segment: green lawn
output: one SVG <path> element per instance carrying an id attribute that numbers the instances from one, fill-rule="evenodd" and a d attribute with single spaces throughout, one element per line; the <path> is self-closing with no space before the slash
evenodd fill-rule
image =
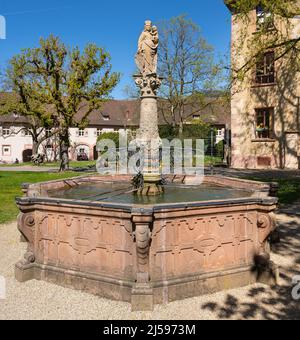
<path id="1" fill-rule="evenodd" d="M 15 203 L 15 198 L 22 195 L 21 188 L 21 183 L 35 183 L 39 182 L 72 177 L 82 175 L 82 174 L 72 172 L 60 173 L 13 172 L 0 172 L 0 224 L 15 220 L 19 211 Z M 259 181 L 272 182 L 277 182 L 279 185 L 279 202 L 283 204 L 290 204 L 300 199 L 300 179 L 286 178 L 281 179 L 267 178 L 262 179 L 254 176 L 255 177 L 247 177 L 246 179 Z"/>
<path id="2" fill-rule="evenodd" d="M 70 163 L 70 167 L 72 168 L 81 167 L 85 167 L 92 166 L 96 164 L 96 161 L 80 161 L 82 162 L 76 161 L 71 161 Z M 221 157 L 217 157 L 205 156 L 205 166 L 207 166 L 219 164 L 223 162 L 223 160 Z M 0 167 L 13 167 L 18 166 L 16 167 L 27 166 L 31 166 L 34 164 L 30 163 L 21 163 L 19 164 L 10 164 L 6 165 L 4 164 L 0 164 Z M 59 162 L 55 162 L 50 163 L 45 163 L 40 166 L 42 167 L 46 167 L 59 168 L 60 164 Z"/>
<path id="3" fill-rule="evenodd" d="M 18 214 L 18 209 L 15 203 L 15 197 L 22 196 L 21 185 L 23 183 L 34 183 L 64 178 L 68 178 L 72 177 L 79 176 L 79 174 L 70 172 L 64 173 L 54 173 L 56 174 L 48 173 L 19 172 L 0 172 L 0 224 L 15 220 Z"/>
<path id="4" fill-rule="evenodd" d="M 204 160 L 205 166 L 207 166 L 221 164 L 223 163 L 223 158 L 219 157 L 205 156 Z"/>
<path id="5" fill-rule="evenodd" d="M 255 177 L 249 177 L 245 178 L 245 179 L 257 181 L 268 182 L 275 182 L 279 184 L 279 193 L 278 191 L 279 202 L 283 204 L 290 204 L 296 201 L 300 200 L 300 179 L 294 178 L 281 178 L 283 179 L 277 178 L 263 178 L 257 177 L 253 176 Z"/>
<path id="6" fill-rule="evenodd" d="M 70 162 L 70 166 L 71 168 L 80 167 L 85 167 L 92 166 L 96 164 L 96 161 L 80 161 L 82 162 L 76 161 L 72 161 Z M 16 167 L 29 166 L 33 166 L 33 163 L 29 162 L 28 163 L 10 164 L 0 164 L 0 167 Z M 54 162 L 50 163 L 45 163 L 40 166 L 43 167 L 50 167 L 55 168 L 55 167 L 59 168 L 60 164 L 60 162 Z M 39 167 L 37 166 L 36 166 L 37 168 Z"/>

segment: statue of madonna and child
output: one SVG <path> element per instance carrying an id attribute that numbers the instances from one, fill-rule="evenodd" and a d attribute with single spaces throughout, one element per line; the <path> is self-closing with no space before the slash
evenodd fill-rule
<path id="1" fill-rule="evenodd" d="M 159 40 L 158 31 L 156 26 L 152 26 L 152 22 L 148 20 L 145 24 L 144 30 L 140 36 L 138 43 L 138 51 L 135 58 L 137 66 L 142 76 L 157 75 L 157 55 Z"/>

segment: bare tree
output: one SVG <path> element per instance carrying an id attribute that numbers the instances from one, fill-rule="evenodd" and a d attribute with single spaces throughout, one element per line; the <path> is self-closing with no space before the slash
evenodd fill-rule
<path id="1" fill-rule="evenodd" d="M 160 101 L 160 110 L 164 117 L 165 121 L 174 126 L 179 125 L 179 134 L 182 134 L 185 120 L 208 105 L 207 98 L 208 94 L 222 84 L 222 69 L 221 64 L 217 65 L 214 61 L 214 50 L 206 41 L 202 36 L 199 27 L 184 15 L 167 20 L 158 24 L 160 35 L 159 58 L 159 75 L 165 78 L 159 95 L 165 100 Z"/>

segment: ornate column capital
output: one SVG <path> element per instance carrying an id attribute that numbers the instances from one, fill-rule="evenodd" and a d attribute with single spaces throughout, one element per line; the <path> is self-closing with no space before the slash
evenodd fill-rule
<path id="1" fill-rule="evenodd" d="M 157 91 L 161 85 L 162 83 L 163 78 L 159 77 L 155 74 L 152 74 L 148 75 L 134 75 L 135 82 L 138 87 L 140 88 L 141 92 L 141 98 L 152 97 L 156 97 L 157 95 Z"/>

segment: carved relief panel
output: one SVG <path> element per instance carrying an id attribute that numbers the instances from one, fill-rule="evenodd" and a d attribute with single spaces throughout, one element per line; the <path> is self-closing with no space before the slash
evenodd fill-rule
<path id="1" fill-rule="evenodd" d="M 72 270 L 100 274 L 109 274 L 118 277 L 123 277 L 131 278 L 133 274 L 133 269 L 134 257 L 131 225 L 130 221 L 123 220 L 115 218 L 87 217 L 77 215 L 59 214 L 53 214 L 49 213 L 45 215 L 40 214 L 40 216 L 36 238 L 36 246 L 37 262 L 42 264 L 65 268 Z"/>
<path id="2" fill-rule="evenodd" d="M 255 213 L 237 213 L 219 216 L 189 217 L 182 219 L 176 219 L 165 221 L 157 221 L 154 227 L 152 239 L 152 251 L 150 256 L 151 262 L 152 277 L 157 280 L 165 279 L 185 275 L 213 271 L 250 264 L 252 263 L 254 254 L 257 247 L 257 237 L 256 228 L 257 214 Z"/>

